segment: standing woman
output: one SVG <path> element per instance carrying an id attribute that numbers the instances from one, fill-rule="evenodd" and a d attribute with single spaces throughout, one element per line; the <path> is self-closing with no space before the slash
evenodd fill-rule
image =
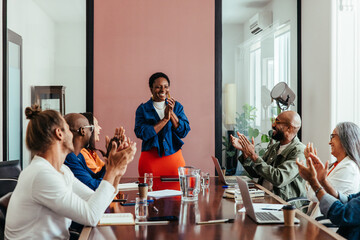
<path id="1" fill-rule="evenodd" d="M 184 112 L 182 105 L 170 96 L 170 81 L 167 75 L 161 72 L 156 72 L 149 79 L 149 87 L 153 97 L 148 101 L 140 105 L 136 110 L 135 129 L 134 129 L 136 136 L 142 140 L 142 152 L 139 161 L 138 169 L 140 177 L 147 173 L 153 173 L 154 176 L 173 175 L 178 175 L 178 167 L 186 165 L 181 151 L 181 147 L 185 143 L 180 139 L 185 137 L 190 130 L 189 122 Z"/>

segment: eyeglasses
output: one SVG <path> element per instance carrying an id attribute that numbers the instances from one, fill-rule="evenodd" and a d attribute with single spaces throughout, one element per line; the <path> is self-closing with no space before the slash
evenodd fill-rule
<path id="1" fill-rule="evenodd" d="M 336 136 L 339 134 L 330 134 L 330 140 L 331 140 Z"/>
<path id="2" fill-rule="evenodd" d="M 94 125 L 86 125 L 88 126 L 83 126 L 76 130 L 72 129 L 69 129 L 73 132 L 77 132 L 81 133 L 81 129 L 84 128 L 90 128 L 90 130 L 91 134 L 94 130 Z"/>
<path id="3" fill-rule="evenodd" d="M 94 130 L 94 125 L 88 125 L 86 126 L 81 127 L 84 128 L 90 128 L 91 134 Z"/>

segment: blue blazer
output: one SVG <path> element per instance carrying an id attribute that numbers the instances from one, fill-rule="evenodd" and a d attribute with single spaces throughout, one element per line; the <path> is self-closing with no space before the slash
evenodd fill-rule
<path id="1" fill-rule="evenodd" d="M 153 105 L 152 98 L 150 100 L 142 104 L 138 107 L 136 111 L 135 128 L 134 130 L 137 137 L 143 140 L 142 143 L 142 151 L 148 151 L 154 147 L 158 149 L 158 153 L 160 157 L 163 155 L 167 156 L 171 155 L 180 150 L 184 142 L 180 139 L 185 137 L 190 130 L 189 122 L 184 112 L 183 107 L 180 103 L 176 101 L 173 112 L 175 113 L 179 120 L 179 125 L 177 129 L 174 129 L 170 120 L 157 135 L 154 128 L 155 124 L 160 121 L 160 119 Z"/>
<path id="2" fill-rule="evenodd" d="M 106 170 L 105 166 L 97 173 L 95 173 L 90 169 L 87 167 L 86 162 L 82 154 L 81 153 L 77 156 L 72 152 L 67 155 L 64 164 L 68 166 L 71 170 L 75 176 L 77 178 L 83 183 L 93 190 L 95 191 L 98 187 L 101 182 L 102 179 L 105 174 Z"/>

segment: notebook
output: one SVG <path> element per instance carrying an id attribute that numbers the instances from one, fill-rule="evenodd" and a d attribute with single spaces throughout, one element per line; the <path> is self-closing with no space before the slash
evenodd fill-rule
<path id="1" fill-rule="evenodd" d="M 267 211 L 255 212 L 253 204 L 250 195 L 248 187 L 247 182 L 238 177 L 237 180 L 240 190 L 242 196 L 243 204 L 245 208 L 246 214 L 253 220 L 257 223 L 262 224 L 269 224 L 284 223 L 283 212 L 281 211 Z M 294 222 L 299 224 L 299 220 L 295 218 Z"/>
<path id="2" fill-rule="evenodd" d="M 135 225 L 134 217 L 132 213 L 105 213 L 101 218 L 98 225 Z"/>
<path id="3" fill-rule="evenodd" d="M 215 166 L 217 172 L 219 176 L 219 180 L 224 184 L 227 185 L 235 185 L 237 184 L 237 180 L 236 177 L 240 177 L 246 181 L 248 183 L 249 187 L 253 187 L 254 185 L 254 184 L 250 178 L 246 176 L 224 176 L 222 171 L 221 170 L 220 164 L 218 160 L 218 159 L 213 156 L 212 155 L 212 159 Z"/>

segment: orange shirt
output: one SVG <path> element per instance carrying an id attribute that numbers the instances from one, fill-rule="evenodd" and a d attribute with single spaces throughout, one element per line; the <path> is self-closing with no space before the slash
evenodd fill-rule
<path id="1" fill-rule="evenodd" d="M 88 168 L 90 169 L 95 173 L 99 172 L 103 167 L 105 165 L 104 161 L 101 160 L 95 151 L 85 149 L 84 147 L 81 151 L 82 156 L 83 155 L 86 162 Z"/>

